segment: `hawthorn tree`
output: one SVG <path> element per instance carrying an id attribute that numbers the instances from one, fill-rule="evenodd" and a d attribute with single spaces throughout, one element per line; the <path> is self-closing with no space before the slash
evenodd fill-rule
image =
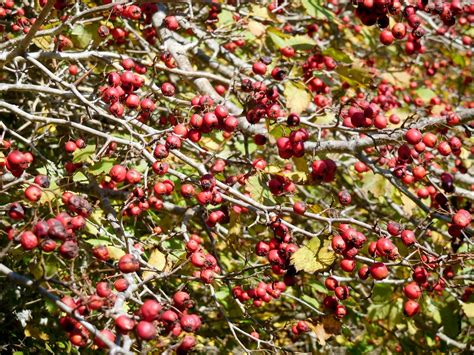
<path id="1" fill-rule="evenodd" d="M 0 88 L 0 307 L 2 351 L 21 353 L 107 352 L 118 354 L 158 352 L 177 353 L 364 351 L 424 352 L 473 351 L 473 230 L 471 224 L 474 197 L 472 48 L 474 5 L 468 1 L 322 0 L 204 0 L 146 1 L 0 0 Z"/>

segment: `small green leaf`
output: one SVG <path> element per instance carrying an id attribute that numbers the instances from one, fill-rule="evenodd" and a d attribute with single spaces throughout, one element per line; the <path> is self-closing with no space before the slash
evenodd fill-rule
<path id="1" fill-rule="evenodd" d="M 287 41 L 289 40 L 290 36 L 281 32 L 281 31 L 273 27 L 267 29 L 267 34 L 277 48 L 281 48 L 288 47 L 288 45 Z"/>
<path id="2" fill-rule="evenodd" d="M 301 299 L 309 304 L 315 308 L 318 309 L 320 306 L 319 302 L 314 298 L 307 295 L 303 295 L 302 294 Z"/>
<path id="3" fill-rule="evenodd" d="M 247 185 L 250 191 L 250 195 L 257 201 L 261 203 L 269 202 L 271 203 L 275 203 L 275 200 L 268 187 L 264 182 L 261 175 L 254 175 L 249 178 Z"/>
<path id="4" fill-rule="evenodd" d="M 336 67 L 335 71 L 340 75 L 341 79 L 348 83 L 352 86 L 366 86 L 371 83 L 372 79 L 368 72 L 364 69 L 359 67 L 347 66 L 340 65 Z"/>
<path id="5" fill-rule="evenodd" d="M 85 26 L 81 24 L 77 24 L 73 29 L 71 34 L 71 38 L 76 48 L 85 48 L 96 39 L 98 39 L 98 29 L 99 23 L 95 22 Z"/>
<path id="6" fill-rule="evenodd" d="M 391 286 L 387 284 L 383 284 L 379 283 L 380 284 L 375 284 L 372 291 L 372 295 L 371 300 L 375 303 L 384 303 L 388 301 L 386 300 L 389 300 L 391 295 L 393 291 Z"/>
<path id="7" fill-rule="evenodd" d="M 87 145 L 87 146 L 81 149 L 77 149 L 73 154 L 73 163 L 85 162 L 94 153 L 96 149 L 95 145 Z"/>
<path id="8" fill-rule="evenodd" d="M 93 247 L 100 246 L 107 246 L 111 244 L 112 243 L 108 240 L 100 239 L 86 239 L 85 242 L 93 246 Z"/>
<path id="9" fill-rule="evenodd" d="M 101 160 L 88 169 L 88 172 L 92 174 L 93 175 L 99 175 L 104 173 L 108 173 L 110 170 L 115 164 L 115 160 L 108 158 L 102 158 Z"/>
<path id="10" fill-rule="evenodd" d="M 312 38 L 307 35 L 297 35 L 292 37 L 287 41 L 286 46 L 290 46 L 297 50 L 307 50 L 311 49 L 317 44 Z"/>
<path id="11" fill-rule="evenodd" d="M 349 55 L 342 51 L 338 49 L 332 47 L 326 49 L 321 53 L 324 55 L 329 56 L 331 57 L 338 62 L 348 63 L 348 64 L 352 63 L 352 59 L 349 56 Z"/>
<path id="12" fill-rule="evenodd" d="M 337 23 L 338 21 L 335 17 L 333 13 L 327 9 L 323 7 L 322 3 L 321 5 L 321 0 L 302 0 L 302 4 L 305 9 L 307 14 L 312 17 L 321 20 L 326 20 L 326 19 Z"/>
<path id="13" fill-rule="evenodd" d="M 430 89 L 424 88 L 420 88 L 415 91 L 417 96 L 421 98 L 425 103 L 429 102 L 433 97 L 436 97 L 436 94 Z"/>
<path id="14" fill-rule="evenodd" d="M 383 177 L 383 176 L 379 174 L 375 174 L 371 172 L 367 172 L 364 176 L 364 182 L 361 188 L 361 190 L 368 194 L 371 193 L 374 197 L 379 198 L 377 197 L 385 196 L 391 189 L 391 185 L 388 180 Z"/>
<path id="15" fill-rule="evenodd" d="M 121 258 L 125 253 L 123 250 L 113 246 L 107 246 L 107 248 L 109 255 L 112 260 L 117 260 Z"/>

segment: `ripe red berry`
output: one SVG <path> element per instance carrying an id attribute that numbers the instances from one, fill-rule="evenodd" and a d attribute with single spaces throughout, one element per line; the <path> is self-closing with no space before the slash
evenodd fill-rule
<path id="1" fill-rule="evenodd" d="M 402 241 L 405 245 L 406 246 L 410 246 L 416 243 L 416 238 L 414 232 L 410 230 L 404 230 L 403 232 L 402 230 L 401 237 Z"/>
<path id="2" fill-rule="evenodd" d="M 24 193 L 26 198 L 30 201 L 34 202 L 38 201 L 41 197 L 42 193 L 42 191 L 39 187 L 32 185 L 27 188 L 26 188 Z"/>
<path id="3" fill-rule="evenodd" d="M 409 300 L 405 302 L 404 307 L 404 313 L 409 317 L 411 317 L 415 315 L 419 312 L 420 308 L 419 304 L 416 302 L 412 300 Z"/>
<path id="4" fill-rule="evenodd" d="M 136 330 L 138 337 L 145 340 L 152 340 L 156 335 L 156 330 L 155 326 L 151 323 L 146 321 L 140 321 L 137 325 Z"/>
<path id="5" fill-rule="evenodd" d="M 381 32 L 379 36 L 380 42 L 385 45 L 389 45 L 393 43 L 394 39 L 394 36 L 391 30 L 386 29 Z"/>
<path id="6" fill-rule="evenodd" d="M 344 206 L 348 205 L 352 202 L 352 198 L 350 193 L 346 190 L 341 190 L 343 191 L 338 192 L 338 198 L 340 203 Z"/>
<path id="7" fill-rule="evenodd" d="M 325 281 L 325 285 L 328 290 L 333 291 L 338 287 L 338 282 L 335 278 L 331 277 L 327 277 Z"/>
<path id="8" fill-rule="evenodd" d="M 349 259 L 343 259 L 342 261 L 341 259 L 340 265 L 342 270 L 347 272 L 351 272 L 355 269 L 356 265 L 356 264 L 355 260 Z"/>
<path id="9" fill-rule="evenodd" d="M 472 220 L 472 216 L 471 215 L 467 210 L 461 209 L 459 209 L 452 218 L 452 223 L 456 226 L 460 228 L 465 228 L 469 226 Z"/>
<path id="10" fill-rule="evenodd" d="M 388 276 L 389 272 L 385 264 L 381 263 L 375 263 L 370 266 L 370 272 L 373 278 L 377 280 L 381 280 L 386 278 Z"/>
<path id="11" fill-rule="evenodd" d="M 148 299 L 150 300 L 146 300 L 140 308 L 139 312 L 142 319 L 151 322 L 156 319 L 157 319 L 159 315 L 162 308 L 161 304 L 155 300 L 153 299 Z"/>
<path id="12" fill-rule="evenodd" d="M 295 202 L 293 206 L 293 210 L 296 214 L 303 215 L 306 211 L 306 204 L 304 202 L 298 201 L 296 202 Z"/>
<path id="13" fill-rule="evenodd" d="M 421 141 L 423 137 L 421 133 L 418 129 L 412 128 L 405 133 L 405 137 L 406 141 L 410 144 L 415 145 Z"/>
<path id="14" fill-rule="evenodd" d="M 65 143 L 65 149 L 67 153 L 73 153 L 78 148 L 75 142 L 71 141 L 69 141 Z"/>
<path id="15" fill-rule="evenodd" d="M 126 273 L 130 273 L 138 271 L 140 269 L 140 265 L 139 262 L 136 257 L 131 254 L 125 254 L 119 259 L 118 263 L 118 267 L 121 272 Z"/>
<path id="16" fill-rule="evenodd" d="M 406 297 L 410 299 L 418 299 L 420 296 L 421 298 L 422 291 L 418 284 L 415 282 L 409 282 L 403 289 L 403 291 Z"/>
<path id="17" fill-rule="evenodd" d="M 29 231 L 24 231 L 20 236 L 20 242 L 23 249 L 27 250 L 31 250 L 37 247 L 39 243 L 38 239 L 36 235 Z"/>
<path id="18" fill-rule="evenodd" d="M 263 62 L 257 62 L 253 64 L 252 69 L 254 73 L 259 75 L 263 75 L 266 73 L 267 67 Z"/>
<path id="19" fill-rule="evenodd" d="M 135 325 L 135 321 L 125 314 L 122 314 L 115 319 L 115 324 L 118 329 L 122 334 L 126 334 L 130 331 L 134 329 Z"/>
<path id="20" fill-rule="evenodd" d="M 175 88 L 173 84 L 166 82 L 161 85 L 161 90 L 163 95 L 168 97 L 176 95 L 175 94 Z"/>

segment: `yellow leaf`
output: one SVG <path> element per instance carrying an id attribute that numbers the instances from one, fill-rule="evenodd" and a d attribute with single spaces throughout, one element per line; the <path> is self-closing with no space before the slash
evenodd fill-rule
<path id="1" fill-rule="evenodd" d="M 49 339 L 49 335 L 42 331 L 37 327 L 36 326 L 29 323 L 26 327 L 25 326 L 24 333 L 25 337 L 31 337 L 36 339 L 40 339 L 44 341 L 50 340 Z"/>
<path id="2" fill-rule="evenodd" d="M 370 192 L 376 198 L 387 195 L 388 190 L 391 186 L 388 180 L 383 176 L 379 174 L 375 174 L 371 172 L 367 172 L 364 177 L 364 183 L 361 188 L 364 192 L 368 193 Z"/>
<path id="3" fill-rule="evenodd" d="M 311 96 L 307 90 L 306 90 L 305 86 L 300 83 L 289 82 L 285 85 L 284 94 L 286 101 L 286 105 L 289 111 L 299 114 L 307 108 L 311 101 Z"/>
<path id="4" fill-rule="evenodd" d="M 308 165 L 306 159 L 305 159 L 301 157 L 293 157 L 292 159 L 295 165 L 295 166 L 299 172 L 303 172 L 307 174 L 309 174 L 309 170 Z"/>
<path id="5" fill-rule="evenodd" d="M 250 14 L 257 17 L 265 18 L 269 19 L 269 13 L 267 7 L 264 7 L 253 4 L 252 6 L 251 4 L 251 9 Z"/>
<path id="6" fill-rule="evenodd" d="M 403 194 L 401 196 L 402 204 L 401 206 L 407 217 L 411 217 L 413 215 L 414 211 L 417 207 L 416 203 L 411 200 L 410 198 Z"/>
<path id="7" fill-rule="evenodd" d="M 109 255 L 111 259 L 116 260 L 120 259 L 125 253 L 124 251 L 116 247 L 112 246 L 108 246 L 105 248 L 107 248 Z"/>
<path id="8" fill-rule="evenodd" d="M 325 239 L 321 244 L 321 239 L 314 237 L 307 242 L 291 256 L 291 263 L 295 268 L 298 271 L 302 270 L 308 273 L 314 273 L 326 269 L 331 266 L 335 259 L 335 253 L 329 249 L 330 241 Z"/>
<path id="9" fill-rule="evenodd" d="M 462 303 L 461 305 L 464 312 L 468 318 L 474 318 L 474 303 L 470 302 L 472 303 Z"/>
<path id="10" fill-rule="evenodd" d="M 217 151 L 221 149 L 220 144 L 211 138 L 209 137 L 202 137 L 200 140 L 201 146 L 205 148 L 210 151 Z"/>
<path id="11" fill-rule="evenodd" d="M 37 37 L 32 40 L 33 43 L 38 47 L 43 50 L 47 51 L 51 49 L 52 49 L 53 41 L 51 37 L 49 36 L 44 36 L 40 37 Z"/>
<path id="12" fill-rule="evenodd" d="M 157 249 L 156 249 L 152 251 L 148 260 L 148 264 L 149 264 L 157 269 L 157 270 L 162 271 L 165 269 L 166 265 L 167 262 L 166 257 L 162 252 Z M 143 278 L 146 279 L 156 274 L 156 272 L 151 271 L 147 271 L 143 273 Z"/>
<path id="13" fill-rule="evenodd" d="M 256 21 L 249 21 L 248 26 L 249 31 L 255 36 L 257 37 L 261 37 L 266 31 L 266 27 L 262 24 Z"/>

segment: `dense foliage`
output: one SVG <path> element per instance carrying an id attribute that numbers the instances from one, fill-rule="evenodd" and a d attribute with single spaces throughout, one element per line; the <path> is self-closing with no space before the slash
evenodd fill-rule
<path id="1" fill-rule="evenodd" d="M 472 326 L 474 317 L 472 216 L 474 196 L 473 144 L 474 114 L 472 49 L 474 6 L 470 1 L 386 0 L 259 0 L 134 1 L 90 0 L 0 0 L 0 343 L 2 351 L 21 353 L 167 353 L 292 352 L 468 352 L 473 350 Z"/>

